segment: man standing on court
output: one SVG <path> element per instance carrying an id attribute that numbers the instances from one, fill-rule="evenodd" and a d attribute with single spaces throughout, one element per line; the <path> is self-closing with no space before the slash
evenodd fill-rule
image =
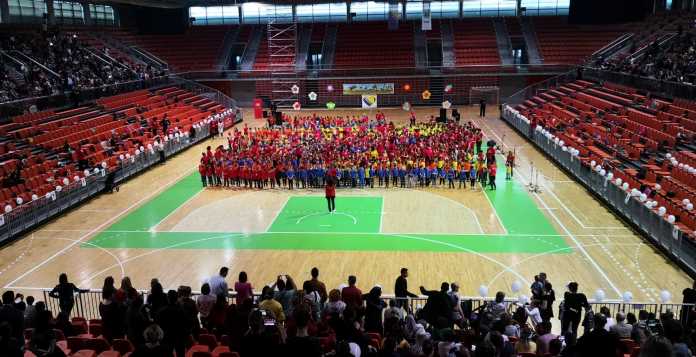
<path id="1" fill-rule="evenodd" d="M 480 106 L 480 117 L 485 117 L 486 115 L 486 100 L 483 98 L 481 98 L 479 102 Z"/>
<path id="2" fill-rule="evenodd" d="M 401 268 L 400 275 L 396 280 L 395 285 L 394 292 L 395 290 L 395 296 L 397 300 L 397 306 L 402 307 L 407 305 L 407 298 L 410 297 L 414 298 L 418 296 L 408 291 L 407 285 L 408 269 L 406 268 Z"/>
<path id="3" fill-rule="evenodd" d="M 325 191 L 325 195 L 328 205 L 328 209 L 329 213 L 333 213 L 335 210 L 335 203 L 336 189 L 335 178 L 332 176 L 328 176 L 326 180 Z"/>
<path id="4" fill-rule="evenodd" d="M 221 294 L 227 297 L 229 289 L 228 285 L 226 281 L 226 277 L 229 271 L 228 267 L 223 267 L 219 269 L 219 274 L 210 278 L 208 281 L 211 291 L 212 296 L 217 296 Z"/>

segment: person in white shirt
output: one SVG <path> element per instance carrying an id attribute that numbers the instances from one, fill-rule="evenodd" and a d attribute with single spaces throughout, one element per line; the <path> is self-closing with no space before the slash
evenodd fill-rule
<path id="1" fill-rule="evenodd" d="M 539 310 L 540 300 L 533 300 L 532 305 L 525 305 L 525 310 L 533 326 L 535 327 L 542 322 L 542 318 Z"/>
<path id="2" fill-rule="evenodd" d="M 222 267 L 220 270 L 218 275 L 211 277 L 208 281 L 211 291 L 212 296 L 217 296 L 221 294 L 227 297 L 229 289 L 228 285 L 225 279 L 229 271 L 228 267 Z"/>
<path id="3" fill-rule="evenodd" d="M 605 316 L 607 321 L 604 327 L 604 329 L 608 332 L 610 332 L 612 327 L 616 325 L 616 321 L 612 316 L 611 318 L 611 313 L 608 307 L 604 306 L 603 305 L 600 309 L 600 313 Z"/>
<path id="4" fill-rule="evenodd" d="M 620 338 L 625 339 L 631 339 L 631 334 L 633 327 L 631 324 L 626 323 L 626 315 L 622 312 L 618 312 L 616 315 L 616 324 L 610 327 L 610 332 L 616 333 Z"/>

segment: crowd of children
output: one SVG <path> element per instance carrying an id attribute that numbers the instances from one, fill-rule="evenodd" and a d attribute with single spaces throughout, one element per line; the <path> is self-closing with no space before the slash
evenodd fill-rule
<path id="1" fill-rule="evenodd" d="M 322 117 L 314 116 L 285 118 L 284 125 L 264 128 L 236 128 L 227 134 L 227 147 L 221 145 L 214 149 L 210 147 L 201 155 L 199 170 L 203 186 L 239 187 L 260 189 L 277 187 L 289 189 L 324 188 L 326 175 L 335 176 L 337 186 L 354 188 L 395 187 L 411 188 L 420 187 L 476 188 L 478 183 L 484 188 L 496 189 L 497 164 L 495 159 L 496 149 L 492 143 L 483 149 L 483 133 L 470 122 L 463 125 L 456 123 L 443 124 L 433 121 L 416 123 L 412 120 L 408 126 L 397 126 L 387 120 L 381 112 L 374 117 Z M 507 179 L 511 179 L 514 165 L 514 154 L 509 152 L 505 163 Z"/>

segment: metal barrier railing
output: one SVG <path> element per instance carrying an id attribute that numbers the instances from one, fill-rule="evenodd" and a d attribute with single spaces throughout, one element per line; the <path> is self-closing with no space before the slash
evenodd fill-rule
<path id="1" fill-rule="evenodd" d="M 692 276 L 696 276 L 696 244 L 687 237 L 684 233 L 637 199 L 609 180 L 606 176 L 602 176 L 593 171 L 589 166 L 582 164 L 578 157 L 574 157 L 568 150 L 564 151 L 560 145 L 543 135 L 538 131 L 530 132 L 530 121 L 506 103 L 501 114 L 504 120 L 535 144 L 542 151 L 548 155 L 559 165 L 612 208 L 618 214 L 627 221 L 631 223 L 657 247 L 664 251 L 670 259 L 679 264 Z"/>
<path id="2" fill-rule="evenodd" d="M 594 312 L 599 312 L 601 307 L 605 307 L 609 309 L 611 316 L 615 316 L 617 312 L 632 313 L 638 316 L 638 312 L 643 310 L 658 316 L 663 313 L 672 312 L 677 319 L 684 319 L 687 311 L 693 310 L 695 304 L 667 303 L 656 303 L 624 302 L 612 300 L 602 301 L 590 300 L 590 306 Z M 75 295 L 75 304 L 70 317 L 82 317 L 86 319 L 100 319 L 99 305 L 102 300 L 101 289 L 95 289 Z M 392 295 L 386 294 L 381 297 L 387 304 L 393 299 L 404 301 L 399 305 L 414 312 L 425 306 L 428 297 L 422 296 L 414 298 L 396 298 Z M 494 297 L 474 297 L 462 296 L 461 301 L 475 311 L 483 307 L 486 303 L 494 301 Z M 60 311 L 58 300 L 49 296 L 50 289 L 42 289 L 43 300 L 46 304 L 47 308 L 56 314 Z M 506 298 L 505 302 L 507 306 L 507 311 L 512 315 L 517 306 L 521 306 L 518 299 Z M 255 293 L 253 297 L 255 303 L 260 302 L 260 294 Z M 146 302 L 148 291 L 139 291 Z M 191 296 L 195 300 L 201 293 L 194 291 Z M 235 295 L 232 291 L 228 297 L 230 303 Z"/>

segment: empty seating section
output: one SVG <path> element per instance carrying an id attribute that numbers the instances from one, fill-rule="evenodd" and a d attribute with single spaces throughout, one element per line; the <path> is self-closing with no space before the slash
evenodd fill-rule
<path id="1" fill-rule="evenodd" d="M 336 44 L 334 67 L 339 68 L 353 67 L 361 68 L 415 67 L 413 27 L 410 23 L 401 24 L 398 30 L 388 31 L 386 23 L 365 23 L 363 24 L 346 24 L 338 25 Z"/>
<path id="2" fill-rule="evenodd" d="M 613 25 L 600 25 L 584 26 L 568 24 L 566 17 L 542 17 L 534 19 L 534 25 L 536 32 L 540 50 L 545 64 L 578 64 L 583 62 L 586 58 L 624 33 L 627 30 L 621 26 Z"/>
<path id="3" fill-rule="evenodd" d="M 67 177 L 72 183 L 74 176 L 84 177 L 83 170 L 78 169 L 78 160 L 87 160 L 88 167 L 95 167 L 104 162 L 110 167 L 117 165 L 119 155 L 133 154 L 137 148 L 153 143 L 163 133 L 159 121 L 166 115 L 171 122 L 169 131 L 179 128 L 182 132 L 190 130 L 192 125 L 206 119 L 209 115 L 225 110 L 222 106 L 204 97 L 176 87 L 169 87 L 154 91 L 142 90 L 100 99 L 93 104 L 62 111 L 47 111 L 17 116 L 0 125 L 0 169 L 4 188 L 0 189 L 0 201 L 3 207 L 9 204 L 16 208 L 18 196 L 25 202 L 30 202 L 33 195 L 42 196 L 51 191 Z M 19 183 L 8 184 L 8 177 L 15 174 L 19 165 Z M 27 161 L 20 166 L 20 157 L 26 157 Z M 114 138 L 116 145 L 107 144 L 112 138 Z"/>
<path id="4" fill-rule="evenodd" d="M 497 47 L 496 36 L 493 22 L 489 19 L 479 19 L 454 22 L 453 26 L 454 38 L 454 49 L 457 66 L 490 64 L 500 64 L 500 60 Z"/>
<path id="5" fill-rule="evenodd" d="M 137 349 L 130 340 L 117 338 L 109 342 L 102 334 L 102 320 L 98 319 L 87 320 L 80 317 L 74 317 L 71 322 L 73 330 L 78 335 L 66 337 L 62 330 L 53 329 L 56 339 L 56 345 L 66 356 L 79 357 L 87 356 L 96 357 L 125 357 L 130 355 Z M 217 357 L 239 357 L 239 354 L 230 348 L 230 339 L 228 335 L 221 335 L 219 341 L 215 334 L 210 334 L 204 327 L 195 339 L 192 335 L 188 335 L 186 346 L 186 357 L 200 356 Z M 24 329 L 25 344 L 28 345 L 34 332 L 32 328 Z M 36 357 L 28 348 L 24 355 L 26 357 Z"/>
<path id="6" fill-rule="evenodd" d="M 185 34 L 161 34 L 153 35 L 145 34 L 139 35 L 123 32 L 113 32 L 113 36 L 125 43 L 138 46 L 150 52 L 168 63 L 170 67 L 177 71 L 202 70 L 209 70 L 215 68 L 218 64 L 226 32 L 229 30 L 230 26 L 193 26 Z"/>
<path id="7" fill-rule="evenodd" d="M 254 70 L 260 71 L 264 71 L 268 70 L 269 55 L 268 48 L 267 34 L 264 32 L 263 38 L 261 40 L 258 47 L 256 57 L 254 64 Z"/>
<path id="8" fill-rule="evenodd" d="M 609 83 L 601 84 L 579 80 L 547 90 L 529 99 L 517 107 L 523 115 L 545 127 L 570 146 L 580 151 L 580 158 L 584 162 L 596 161 L 613 173 L 615 178 L 620 178 L 632 188 L 650 188 L 652 192 L 650 198 L 666 208 L 668 213 L 675 216 L 678 227 L 689 234 L 696 230 L 696 211 L 687 210 L 683 202 L 684 198 L 696 203 L 696 154 L 690 144 L 696 136 L 696 102 L 680 99 L 669 101 L 651 98 L 634 89 Z"/>

